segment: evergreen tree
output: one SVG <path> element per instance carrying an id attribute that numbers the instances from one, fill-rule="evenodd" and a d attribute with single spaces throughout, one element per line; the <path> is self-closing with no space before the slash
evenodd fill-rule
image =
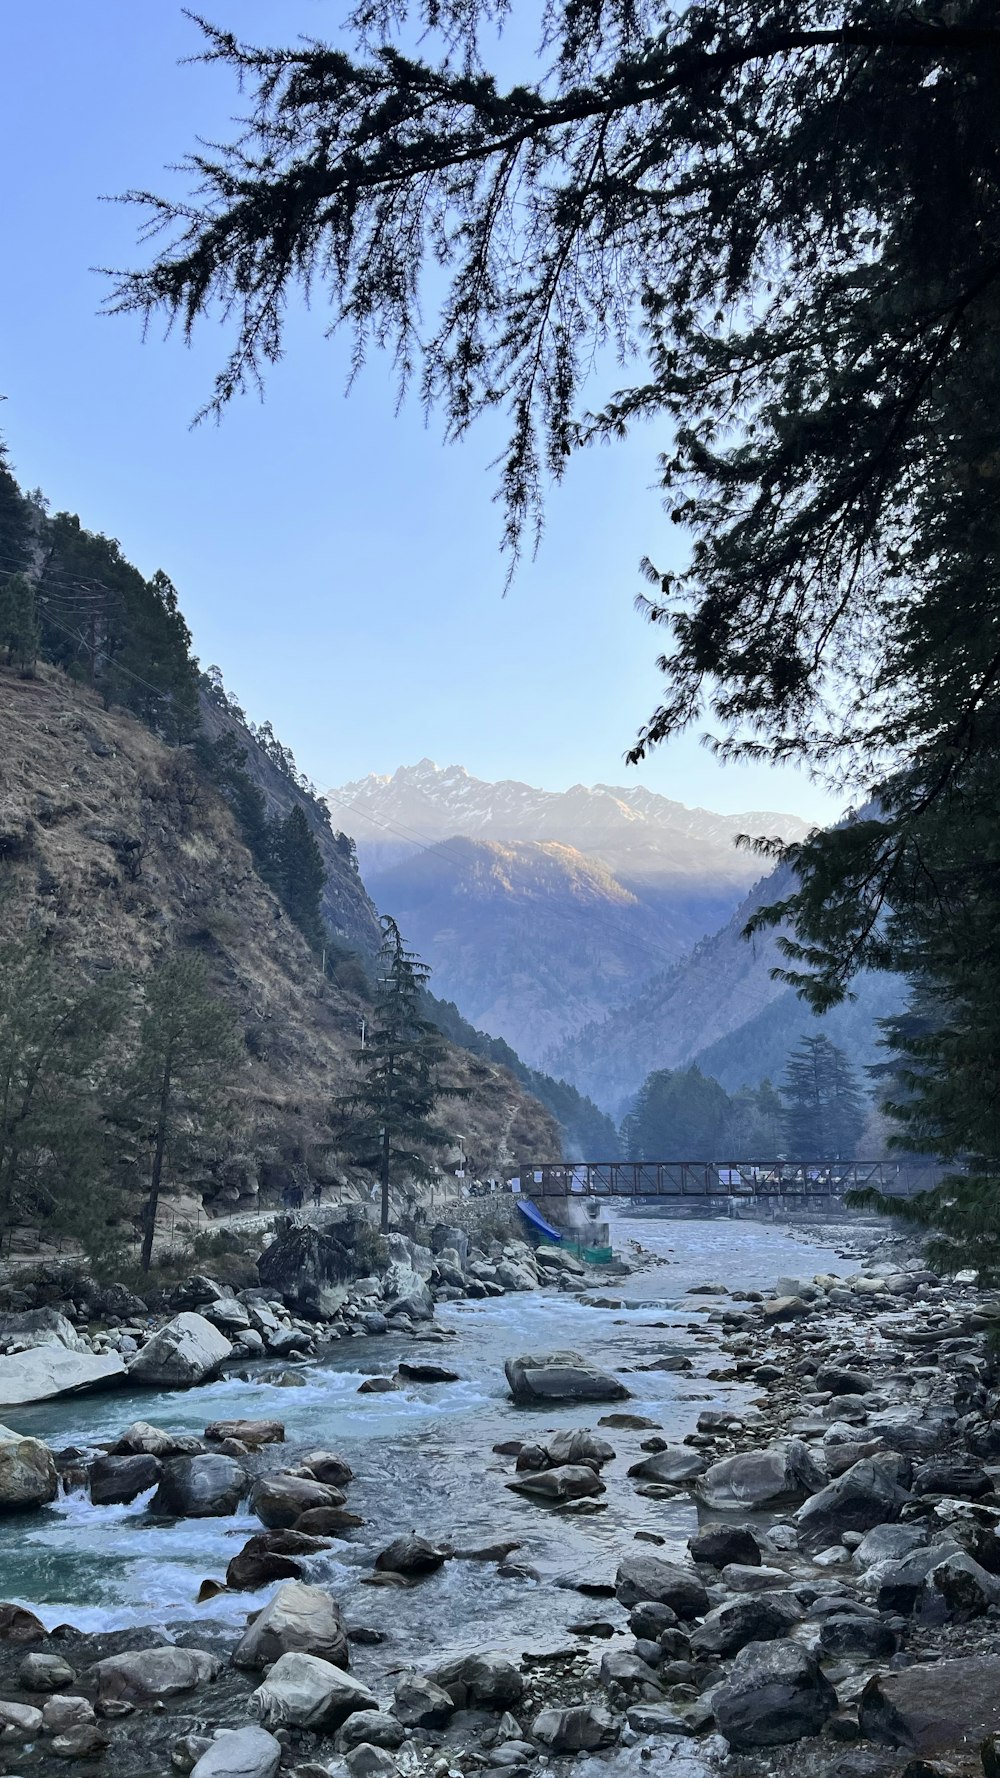
<path id="1" fill-rule="evenodd" d="M 726 1132 L 731 1113 L 730 1097 L 717 1081 L 702 1074 L 696 1066 L 686 1069 L 655 1071 L 648 1076 L 638 1094 L 633 1113 L 624 1128 L 630 1159 L 655 1161 L 710 1160 L 726 1158 Z"/>
<path id="2" fill-rule="evenodd" d="M 5 651 L 6 666 L 16 665 L 23 676 L 32 676 L 40 644 L 40 634 L 34 589 L 24 574 L 4 574 L 0 563 L 0 650 Z"/>
<path id="3" fill-rule="evenodd" d="M 121 1088 L 119 1120 L 134 1129 L 148 1180 L 143 1215 L 142 1270 L 147 1273 L 151 1264 L 158 1203 L 166 1169 L 230 1116 L 230 1088 L 243 1052 L 231 1012 L 211 990 L 204 967 L 198 959 L 172 955 L 158 964 L 144 981 L 144 997 L 131 1059 Z"/>
<path id="4" fill-rule="evenodd" d="M 381 1232 L 389 1231 L 389 1187 L 407 1174 L 421 1180 L 432 1176 L 427 1153 L 448 1146 L 452 1138 L 434 1119 L 441 1096 L 465 1097 L 465 1090 L 441 1085 L 438 1070 L 444 1054 L 440 1037 L 421 1013 L 421 995 L 430 970 L 405 946 L 396 923 L 388 916 L 381 916 L 383 938 L 373 1015 L 364 1047 L 355 1054 L 362 1080 L 354 1093 L 335 1108 L 334 1119 L 346 1157 L 377 1174 L 381 1191 Z"/>
<path id="5" fill-rule="evenodd" d="M 287 912 L 315 950 L 320 950 L 324 944 L 325 934 L 321 911 L 321 898 L 327 878 L 320 848 L 302 808 L 297 804 L 278 826 L 272 841 L 273 875 L 276 889 Z"/>
<path id="6" fill-rule="evenodd" d="M 779 1092 L 784 1103 L 784 1137 L 786 1154 L 793 1160 L 834 1160 L 851 1158 L 864 1124 L 863 1098 L 846 1056 L 823 1035 L 804 1038 L 790 1056 Z"/>
<path id="7" fill-rule="evenodd" d="M 106 1117 L 111 1081 L 120 1060 L 122 989 L 115 979 L 91 984 L 77 965 L 57 959 L 36 938 L 0 944 L 0 1232 L 21 1220 L 40 1222 L 49 1230 L 76 1235 L 93 1251 L 106 1245 L 108 1222 L 117 1204 L 108 1182 L 109 1128 Z"/>

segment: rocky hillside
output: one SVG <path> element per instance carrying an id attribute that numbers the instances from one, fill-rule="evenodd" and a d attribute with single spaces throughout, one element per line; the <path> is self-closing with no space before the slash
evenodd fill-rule
<path id="1" fill-rule="evenodd" d="M 347 1089 L 364 1004 L 356 995 L 324 978 L 307 943 L 255 870 L 227 807 L 191 747 L 169 747 L 121 707 L 104 708 L 99 697 L 55 668 L 40 666 L 33 680 L 0 668 L 0 934 L 40 930 L 52 946 L 90 974 L 115 968 L 141 973 L 169 947 L 193 950 L 206 960 L 214 986 L 232 1003 L 244 1033 L 248 1061 L 239 1139 L 208 1158 L 201 1173 L 173 1184 L 202 1193 L 215 1205 L 250 1204 L 289 1181 L 338 1176 L 328 1123 L 330 1100 Z M 559 1150 L 559 1135 L 549 1114 L 503 1069 L 451 1047 L 445 1072 L 452 1083 L 471 1090 L 455 1115 L 469 1153 L 486 1168 Z M 348 853 L 330 873 L 340 929 L 369 949 L 376 933 L 375 917 Z"/>

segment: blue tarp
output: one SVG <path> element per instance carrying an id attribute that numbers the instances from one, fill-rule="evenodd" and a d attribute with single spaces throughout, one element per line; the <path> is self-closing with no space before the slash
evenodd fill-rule
<path id="1" fill-rule="evenodd" d="M 532 1201 L 521 1198 L 517 1202 L 517 1207 L 520 1213 L 532 1229 L 544 1236 L 547 1240 L 558 1243 L 563 1239 L 562 1233 L 547 1222 Z"/>

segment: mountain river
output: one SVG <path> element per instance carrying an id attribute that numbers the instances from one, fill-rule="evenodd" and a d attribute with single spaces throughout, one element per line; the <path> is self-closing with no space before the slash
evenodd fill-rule
<path id="1" fill-rule="evenodd" d="M 720 1366 L 714 1328 L 700 1336 L 689 1329 L 717 1300 L 684 1294 L 691 1285 L 717 1279 L 737 1289 L 768 1287 L 780 1275 L 851 1269 L 832 1248 L 808 1244 L 781 1226 L 727 1220 L 669 1221 L 618 1218 L 612 1229 L 616 1250 L 627 1254 L 633 1238 L 657 1255 L 657 1263 L 625 1280 L 594 1278 L 591 1291 L 624 1300 L 624 1308 L 590 1308 L 563 1294 L 520 1294 L 438 1307 L 438 1324 L 455 1332 L 445 1348 L 388 1336 L 344 1342 L 301 1370 L 300 1388 L 229 1377 L 189 1393 L 108 1393 L 7 1412 L 16 1429 L 63 1447 L 113 1439 L 136 1417 L 171 1429 L 198 1432 L 217 1417 L 274 1417 L 285 1421 L 288 1460 L 317 1445 L 342 1451 L 356 1471 L 348 1502 L 366 1524 L 307 1562 L 307 1578 L 326 1584 L 343 1603 L 348 1620 L 386 1632 L 383 1647 L 357 1650 L 372 1673 L 486 1646 L 521 1653 L 566 1645 L 568 1624 L 606 1613 L 607 1600 L 582 1596 L 574 1582 L 608 1583 L 639 1530 L 655 1532 L 680 1553 L 696 1522 L 688 1501 L 640 1497 L 625 1477 L 647 1432 L 611 1430 L 607 1435 L 619 1455 L 604 1469 L 606 1511 L 568 1515 L 509 1492 L 514 1460 L 494 1455 L 493 1443 L 569 1426 L 594 1426 L 605 1409 L 591 1404 L 525 1411 L 510 1404 L 503 1375 L 503 1358 L 523 1351 L 571 1348 L 622 1375 L 636 1398 L 623 1406 L 650 1417 L 673 1439 L 691 1431 L 701 1408 L 748 1403 L 753 1386 L 708 1381 L 706 1372 Z M 223 1579 L 227 1561 L 260 1525 L 246 1511 L 225 1519 L 159 1521 L 148 1516 L 148 1495 L 126 1507 L 92 1507 L 83 1493 L 71 1493 L 28 1520 L 0 1520 L 0 1596 L 31 1606 L 50 1628 L 63 1621 L 89 1631 L 158 1624 L 205 1639 L 234 1634 L 275 1588 L 195 1602 L 203 1579 Z M 465 1546 L 517 1539 L 515 1562 L 536 1572 L 503 1577 L 494 1562 L 455 1560 L 409 1591 L 362 1586 L 375 1555 L 394 1535 L 410 1530 Z M 460 1372 L 461 1381 L 358 1396 L 363 1378 L 425 1353 Z M 661 1354 L 689 1352 L 695 1368 L 687 1373 L 633 1371 Z"/>

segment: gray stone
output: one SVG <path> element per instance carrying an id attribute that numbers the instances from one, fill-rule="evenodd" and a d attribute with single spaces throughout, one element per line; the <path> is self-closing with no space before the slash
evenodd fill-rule
<path id="1" fill-rule="evenodd" d="M 555 1433 L 545 1443 L 543 1448 L 548 1461 L 552 1466 L 573 1465 L 584 1463 L 594 1463 L 601 1466 L 614 1459 L 616 1454 L 613 1446 L 607 1441 L 588 1429 L 574 1429 Z"/>
<path id="2" fill-rule="evenodd" d="M 214 1680 L 219 1674 L 222 1664 L 219 1658 L 202 1650 L 168 1646 L 150 1648 L 102 1659 L 90 1670 L 96 1681 L 100 1703 L 126 1703 L 136 1705 L 152 1705 L 163 1699 L 190 1691 Z"/>
<path id="3" fill-rule="evenodd" d="M 717 1727 L 733 1749 L 740 1751 L 789 1743 L 819 1732 L 837 1706 L 837 1695 L 813 1656 L 797 1644 L 788 1640 L 748 1643 L 735 1658 L 727 1681 L 714 1692 L 712 1701 Z"/>
<path id="4" fill-rule="evenodd" d="M 251 1725 L 235 1730 L 222 1730 L 193 1768 L 190 1778 L 276 1778 L 282 1754 L 282 1745 L 275 1737 L 259 1726 Z"/>
<path id="5" fill-rule="evenodd" d="M 62 1734 L 95 1720 L 94 1709 L 88 1699 L 80 1696 L 54 1695 L 46 1700 L 42 1708 L 43 1731 L 51 1735 Z"/>
<path id="6" fill-rule="evenodd" d="M 566 1464 L 559 1467 L 523 1474 L 505 1485 L 513 1491 L 554 1502 L 562 1502 L 601 1494 L 605 1492 L 605 1484 L 590 1466 L 583 1464 Z"/>
<path id="7" fill-rule="evenodd" d="M 232 1351 L 231 1343 L 202 1315 L 185 1310 L 157 1332 L 132 1361 L 129 1367 L 129 1380 L 149 1387 L 169 1389 L 196 1385 L 217 1374 Z"/>
<path id="8" fill-rule="evenodd" d="M 465 1655 L 446 1663 L 432 1672 L 430 1678 L 450 1695 L 457 1708 L 478 1707 L 505 1709 L 520 1702 L 524 1689 L 524 1682 L 518 1667 L 505 1655 L 491 1650 L 478 1654 Z"/>
<path id="9" fill-rule="evenodd" d="M 802 1548 L 810 1553 L 826 1548 L 838 1540 L 845 1531 L 865 1532 L 878 1525 L 897 1520 L 909 1496 L 898 1484 L 899 1463 L 892 1454 L 864 1458 L 811 1497 L 797 1512 L 796 1521 Z"/>
<path id="10" fill-rule="evenodd" d="M 125 1383 L 128 1373 L 119 1352 L 98 1354 L 88 1351 L 68 1350 L 62 1343 L 54 1343 L 34 1346 L 27 1350 L 0 1357 L 0 1408 L 24 1405 L 66 1395 Z"/>
<path id="11" fill-rule="evenodd" d="M 526 1354 L 505 1361 L 505 1374 L 513 1399 L 520 1405 L 558 1401 L 615 1401 L 629 1398 L 630 1392 L 618 1379 L 590 1364 L 577 1353 L 570 1351 L 539 1354 Z"/>
<path id="12" fill-rule="evenodd" d="M 883 1524 L 875 1527 L 864 1535 L 861 1542 L 854 1551 L 853 1560 L 856 1566 L 866 1569 L 874 1563 L 903 1558 L 926 1545 L 928 1541 L 928 1533 L 924 1527 L 916 1525 Z"/>
<path id="13" fill-rule="evenodd" d="M 662 1688 L 657 1681 L 655 1671 L 638 1655 L 623 1648 L 614 1648 L 607 1651 L 601 1658 L 599 1670 L 600 1683 L 610 1691 L 616 1692 L 625 1697 L 656 1700 L 662 1697 Z"/>
<path id="14" fill-rule="evenodd" d="M 155 1514 L 192 1518 L 209 1517 L 228 1517 L 235 1512 L 248 1487 L 248 1478 L 241 1464 L 232 1458 L 217 1452 L 169 1459 L 164 1465 L 160 1482 L 149 1509 Z"/>
<path id="15" fill-rule="evenodd" d="M 917 1757 L 933 1759 L 943 1755 L 976 1759 L 980 1745 L 988 1737 L 1000 1731 L 1000 1656 L 974 1656 L 919 1664 L 901 1671 L 876 1675 L 864 1688 L 859 1707 L 859 1721 L 862 1735 L 881 1744 L 900 1749 Z"/>
<path id="16" fill-rule="evenodd" d="M 18 1669 L 18 1683 L 22 1689 L 35 1692 L 58 1693 L 76 1681 L 76 1671 L 60 1656 L 42 1653 L 30 1653 L 24 1657 Z"/>
<path id="17" fill-rule="evenodd" d="M 0 1699 L 0 1739 L 20 1740 L 25 1741 L 32 1740 L 41 1732 L 43 1720 L 42 1711 L 34 1706 Z"/>
<path id="18" fill-rule="evenodd" d="M 823 1620 L 819 1632 L 819 1643 L 822 1656 L 838 1658 L 845 1655 L 860 1655 L 870 1659 L 889 1657 L 897 1650 L 899 1637 L 885 1618 L 872 1618 L 851 1612 L 830 1615 Z"/>
<path id="19" fill-rule="evenodd" d="M 153 1456 L 138 1453 L 124 1456 L 105 1456 L 96 1460 L 91 1466 L 89 1474 L 90 1497 L 93 1505 L 127 1504 L 158 1483 L 161 1472 L 160 1460 Z"/>
<path id="20" fill-rule="evenodd" d="M 761 1549 L 749 1526 L 718 1524 L 701 1527 L 688 1541 L 688 1549 L 692 1559 L 720 1569 L 734 1563 L 745 1566 L 761 1564 Z"/>
<path id="21" fill-rule="evenodd" d="M 397 1538 L 375 1558 L 375 1571 L 395 1573 L 413 1577 L 421 1577 L 437 1571 L 447 1559 L 447 1551 L 439 1548 L 424 1538 L 412 1533 Z"/>
<path id="22" fill-rule="evenodd" d="M 701 1616 L 709 1610 L 709 1599 L 703 1583 L 695 1571 L 657 1556 L 638 1553 L 624 1559 L 619 1566 L 616 1577 L 616 1595 L 622 1604 L 629 1606 L 648 1601 L 668 1605 L 680 1619 L 688 1619 Z"/>
<path id="23" fill-rule="evenodd" d="M 666 1704 L 647 1703 L 631 1706 L 627 1712 L 628 1727 L 639 1735 L 692 1735 L 695 1731 L 689 1720 L 678 1712 L 675 1707 Z"/>
<path id="24" fill-rule="evenodd" d="M 352 1778 L 392 1778 L 397 1771 L 396 1765 L 389 1752 L 366 1741 L 350 1749 L 343 1758 Z"/>
<path id="25" fill-rule="evenodd" d="M 323 1659 L 300 1651 L 282 1654 L 270 1669 L 265 1680 L 252 1696 L 251 1708 L 265 1726 L 334 1729 L 339 1727 L 353 1711 L 378 1712 L 378 1699 L 362 1682 Z"/>
<path id="26" fill-rule="evenodd" d="M 360 1709 L 349 1715 L 338 1731 L 335 1744 L 338 1752 L 344 1753 L 363 1743 L 393 1751 L 403 1744 L 405 1733 L 403 1723 L 395 1717 L 376 1709 Z"/>
<path id="27" fill-rule="evenodd" d="M 402 1725 L 413 1728 L 434 1729 L 443 1727 L 454 1713 L 455 1705 L 450 1694 L 425 1676 L 417 1673 L 405 1673 L 398 1679 L 394 1694 L 393 1713 Z"/>
<path id="28" fill-rule="evenodd" d="M 759 1510 L 801 1500 L 825 1483 L 826 1475 L 802 1440 L 792 1439 L 785 1449 L 773 1448 L 735 1454 L 713 1464 L 694 1484 L 694 1493 L 712 1510 Z"/>
<path id="29" fill-rule="evenodd" d="M 691 1652 L 701 1655 L 731 1656 L 751 1643 L 759 1643 L 787 1637 L 802 1613 L 790 1598 L 771 1595 L 749 1595 L 725 1601 L 710 1611 L 691 1636 Z"/>
<path id="30" fill-rule="evenodd" d="M 280 1472 L 259 1477 L 252 1487 L 250 1495 L 250 1508 L 266 1527 L 273 1528 L 292 1528 L 304 1512 L 320 1508 L 343 1508 L 346 1497 L 338 1488 L 311 1478 Z"/>
<path id="31" fill-rule="evenodd" d="M 231 1658 L 237 1667 L 257 1669 L 269 1666 L 287 1652 L 302 1652 L 316 1655 L 340 1668 L 348 1666 L 348 1646 L 341 1613 L 332 1596 L 322 1588 L 291 1579 L 280 1586 L 272 1599 L 248 1627 Z"/>
<path id="32" fill-rule="evenodd" d="M 541 1711 L 530 1726 L 533 1739 L 553 1754 L 595 1751 L 615 1745 L 620 1733 L 619 1723 L 602 1706 L 579 1704 L 560 1709 L 554 1707 Z"/>
<path id="33" fill-rule="evenodd" d="M 668 1445 L 666 1449 L 646 1457 L 631 1465 L 628 1471 L 630 1477 L 665 1484 L 683 1483 L 701 1476 L 707 1467 L 707 1461 L 701 1453 L 688 1446 L 680 1445 Z"/>
<path id="34" fill-rule="evenodd" d="M 26 1438 L 6 1427 L 0 1425 L 0 1514 L 15 1511 L 29 1510 L 52 1502 L 58 1494 L 58 1477 L 53 1456 L 48 1446 L 36 1439 Z"/>
<path id="35" fill-rule="evenodd" d="M 654 1601 L 643 1601 L 632 1607 L 629 1617 L 629 1626 L 635 1638 L 657 1641 L 664 1631 L 676 1628 L 678 1621 L 677 1615 L 670 1606 Z"/>
<path id="36" fill-rule="evenodd" d="M 991 1606 L 1000 1606 L 1000 1580 L 990 1574 L 966 1552 L 959 1551 L 947 1556 L 928 1572 L 924 1581 L 924 1596 L 937 1596 L 943 1601 L 949 1617 L 958 1622 L 966 1622 L 986 1614 Z"/>

